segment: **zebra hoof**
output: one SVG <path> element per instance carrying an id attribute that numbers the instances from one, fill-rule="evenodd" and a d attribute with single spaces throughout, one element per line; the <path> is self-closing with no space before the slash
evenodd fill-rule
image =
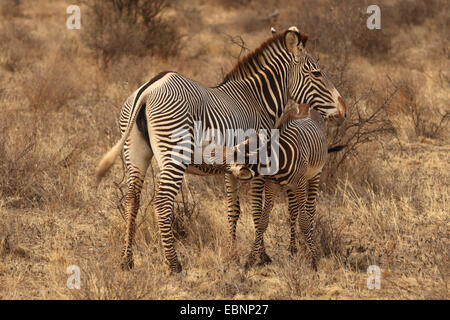
<path id="1" fill-rule="evenodd" d="M 133 259 L 123 259 L 125 260 L 121 262 L 121 269 L 125 271 L 129 271 L 134 268 L 134 263 Z"/>
<path id="2" fill-rule="evenodd" d="M 260 266 L 262 266 L 272 263 L 272 259 L 267 255 L 268 254 L 264 252 L 260 254 L 260 262 L 257 264 Z"/>
<path id="3" fill-rule="evenodd" d="M 170 264 L 171 273 L 176 274 L 181 273 L 182 271 L 182 267 L 179 261 L 177 259 L 176 261 Z"/>

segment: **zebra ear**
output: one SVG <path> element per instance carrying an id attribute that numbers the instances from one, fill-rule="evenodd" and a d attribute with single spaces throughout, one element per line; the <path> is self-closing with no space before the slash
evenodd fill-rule
<path id="1" fill-rule="evenodd" d="M 276 34 L 276 29 L 273 27 L 271 27 L 271 31 L 272 35 Z"/>
<path id="2" fill-rule="evenodd" d="M 294 31 L 288 30 L 285 35 L 285 44 L 288 51 L 289 52 L 295 55 L 299 54 L 298 53 L 298 49 L 297 45 L 299 44 L 299 35 L 298 33 Z"/>

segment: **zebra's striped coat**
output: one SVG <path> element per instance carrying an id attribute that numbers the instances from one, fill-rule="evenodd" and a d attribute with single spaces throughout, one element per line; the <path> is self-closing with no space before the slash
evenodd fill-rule
<path id="1" fill-rule="evenodd" d="M 318 254 L 313 234 L 314 230 L 316 202 L 321 171 L 326 161 L 328 152 L 328 146 L 325 134 L 325 122 L 322 116 L 314 110 L 307 110 L 306 115 L 295 119 L 288 119 L 280 127 L 278 164 L 279 168 L 276 174 L 265 177 L 264 193 L 265 199 L 264 207 L 260 211 L 255 240 L 252 251 L 246 265 L 246 269 L 255 262 L 256 256 L 259 252 L 263 260 L 270 261 L 265 251 L 263 243 L 263 235 L 268 225 L 270 212 L 273 207 L 273 199 L 277 184 L 287 192 L 290 216 L 291 238 L 290 249 L 292 253 L 296 252 L 296 232 L 295 225 L 297 217 L 300 213 L 299 224 L 311 251 L 313 268 L 317 271 L 317 264 Z M 230 170 L 239 178 L 250 176 L 260 176 L 260 164 L 254 165 L 236 164 L 231 166 Z M 239 145 L 233 151 L 239 150 Z M 261 194 L 257 196 L 262 198 Z"/>
<path id="2" fill-rule="evenodd" d="M 147 168 L 154 155 L 160 168 L 160 184 L 154 202 L 166 258 L 172 270 L 176 272 L 182 271 L 174 248 L 171 224 L 173 201 L 181 185 L 184 173 L 191 167 L 187 163 L 193 159 L 194 136 L 195 122 L 201 122 L 203 130 L 214 128 L 224 132 L 228 129 L 270 129 L 282 113 L 289 98 L 306 103 L 325 113 L 338 104 L 339 95 L 334 87 L 323 81 L 314 80 L 313 72 L 317 72 L 317 66 L 304 51 L 306 37 L 294 27 L 269 39 L 233 69 L 218 87 L 208 88 L 179 74 L 172 72 L 162 73 L 145 84 L 134 93 L 128 112 L 123 114 L 121 125 L 122 129 L 122 139 L 104 156 L 97 169 L 97 178 L 101 178 L 112 164 L 123 146 L 129 179 L 129 190 L 126 197 L 127 230 L 123 255 L 123 267 L 130 268 L 133 264 L 131 247 L 134 238 L 136 213 L 138 209 L 140 192 Z M 146 120 L 148 139 L 140 133 L 139 127 L 142 126 L 142 117 Z M 228 200 L 234 202 L 234 210 L 239 210 L 238 198 L 234 197 Z M 182 155 L 174 159 L 173 150 L 183 151 Z M 174 133 L 179 133 L 184 130 L 183 139 L 174 137 Z M 145 110 L 146 114 L 142 115 L 141 110 Z M 234 141 L 225 141 L 228 145 Z M 232 193 L 236 194 L 233 186 Z"/>

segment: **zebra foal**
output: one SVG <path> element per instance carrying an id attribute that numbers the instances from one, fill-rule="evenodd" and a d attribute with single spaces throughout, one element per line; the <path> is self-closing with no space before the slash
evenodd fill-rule
<path id="1" fill-rule="evenodd" d="M 296 230 L 295 226 L 298 214 L 300 214 L 299 224 L 307 242 L 312 255 L 312 267 L 317 270 L 318 254 L 313 234 L 315 223 L 316 201 L 321 171 L 326 161 L 328 152 L 328 146 L 325 133 L 326 129 L 324 116 L 304 103 L 287 110 L 276 123 L 275 128 L 280 128 L 279 147 L 279 168 L 276 174 L 264 177 L 264 207 L 257 214 L 259 218 L 256 224 L 256 235 L 249 258 L 246 264 L 247 269 L 255 262 L 257 254 L 263 255 L 261 259 L 270 260 L 265 252 L 263 240 L 264 233 L 268 226 L 270 212 L 273 207 L 273 199 L 277 184 L 287 192 L 290 217 L 290 232 L 291 237 L 289 249 L 293 253 L 297 251 L 296 244 Z M 242 164 L 232 164 L 227 169 L 238 179 L 247 180 L 260 175 L 261 164 L 252 165 Z M 249 143 L 249 139 L 234 147 L 232 151 L 235 155 Z M 336 109 L 328 115 L 342 118 L 345 113 L 345 104 L 343 110 Z M 262 194 L 258 194 L 261 199 Z"/>

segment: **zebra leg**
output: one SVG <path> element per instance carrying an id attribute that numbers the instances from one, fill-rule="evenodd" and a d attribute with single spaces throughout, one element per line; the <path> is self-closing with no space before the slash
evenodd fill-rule
<path id="1" fill-rule="evenodd" d="M 317 263 L 316 265 L 317 258 L 317 254 L 315 242 L 313 237 L 314 223 L 314 219 L 311 219 L 310 213 L 306 209 L 308 204 L 307 203 L 310 198 L 308 190 L 309 188 L 308 184 L 312 183 L 313 185 L 316 178 L 311 179 L 310 183 L 303 179 L 296 190 L 297 202 L 298 200 L 300 218 L 299 219 L 300 228 L 304 235 L 310 249 L 312 256 L 312 266 L 315 271 L 317 271 Z M 318 184 L 318 178 L 317 181 Z"/>
<path id="2" fill-rule="evenodd" d="M 248 270 L 256 261 L 257 256 L 263 253 L 267 256 L 265 253 L 263 238 L 264 232 L 267 226 L 268 221 L 268 216 L 265 215 L 266 211 L 262 210 L 262 199 L 264 188 L 265 182 L 263 177 L 256 177 L 251 182 L 251 188 L 250 192 L 252 213 L 255 229 L 255 239 L 252 245 L 251 251 L 245 265 L 245 269 Z"/>
<path id="3" fill-rule="evenodd" d="M 239 187 L 239 183 L 237 179 L 233 175 L 229 174 L 225 174 L 226 192 L 227 197 L 228 215 L 229 228 L 230 228 L 231 247 L 233 250 L 236 246 L 236 227 L 240 214 L 240 206 L 238 192 Z"/>
<path id="4" fill-rule="evenodd" d="M 289 218 L 290 224 L 290 240 L 289 251 L 293 256 L 298 251 L 297 247 L 296 238 L 296 221 L 298 214 L 299 207 L 296 195 L 291 189 L 287 189 L 288 201 Z"/>
<path id="5" fill-rule="evenodd" d="M 136 218 L 139 208 L 140 196 L 146 172 L 151 161 L 153 154 L 150 147 L 139 132 L 137 128 L 133 128 L 127 141 L 124 146 L 124 156 L 127 172 L 128 180 L 127 178 L 128 189 L 125 198 L 126 229 L 124 243 L 121 256 L 121 268 L 124 270 L 131 270 L 134 266 L 132 248 L 134 240 L 136 228 Z"/>
<path id="6" fill-rule="evenodd" d="M 136 217 L 139 209 L 140 197 L 143 181 L 143 176 L 136 171 L 133 170 L 134 175 L 132 179 L 129 179 L 128 186 L 128 190 L 125 199 L 125 207 L 126 225 L 125 242 L 122 250 L 121 261 L 121 268 L 124 270 L 131 270 L 134 266 L 132 247 L 134 240 L 135 233 L 136 227 Z"/>
<path id="7" fill-rule="evenodd" d="M 158 224 L 165 256 L 167 262 L 172 272 L 178 273 L 182 271 L 182 268 L 177 256 L 174 245 L 174 237 L 172 227 L 174 200 L 181 187 L 184 173 L 187 165 L 178 163 L 166 163 L 163 167 L 160 173 L 160 184 L 154 201 L 155 207 L 155 212 L 158 218 Z"/>
<path id="8" fill-rule="evenodd" d="M 308 245 L 312 254 L 312 264 L 313 268 L 317 271 L 318 254 L 314 236 L 315 223 L 316 203 L 320 179 L 320 172 L 316 176 L 308 181 L 308 197 L 306 203 L 306 211 L 308 222 L 308 226 L 304 229 L 306 230 L 305 234 Z"/>
<path id="9" fill-rule="evenodd" d="M 264 212 L 263 216 L 267 217 L 267 225 L 266 223 L 263 233 L 267 228 L 267 226 L 270 214 L 273 208 L 273 206 L 274 200 L 273 202 L 275 192 L 274 191 L 274 183 L 266 180 L 265 182 L 264 189 L 264 203 L 263 212 Z M 267 255 L 265 248 L 264 241 L 264 236 L 261 241 L 261 246 L 260 261 L 259 265 L 264 265 L 268 264 L 272 262 L 271 258 Z"/>

